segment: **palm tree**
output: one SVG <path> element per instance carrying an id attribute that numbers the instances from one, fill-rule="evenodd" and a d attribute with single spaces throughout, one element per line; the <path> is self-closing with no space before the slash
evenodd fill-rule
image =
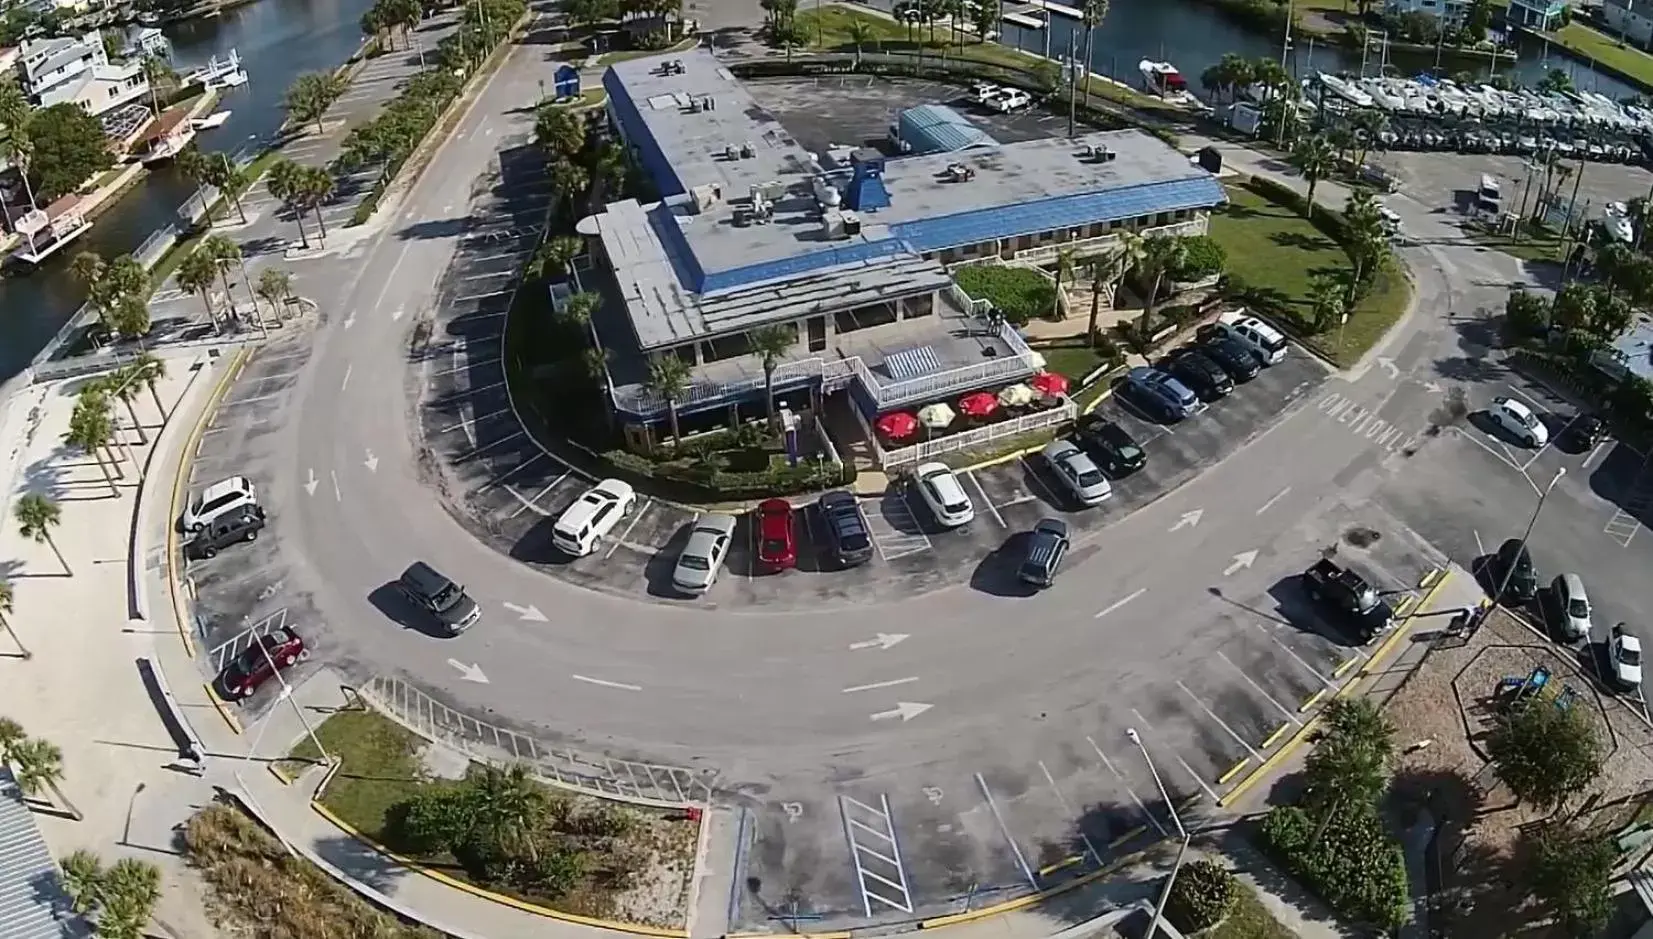
<path id="1" fill-rule="evenodd" d="M 610 357 L 607 351 L 598 347 L 588 347 L 582 351 L 581 362 L 583 369 L 592 380 L 600 385 L 605 379 L 607 375 Z"/>
<path id="2" fill-rule="evenodd" d="M 470 784 L 471 805 L 477 825 L 485 835 L 487 842 L 507 857 L 527 855 L 538 862 L 537 836 L 550 814 L 550 800 L 543 788 L 531 778 L 523 764 L 514 764 L 505 770 L 486 765 Z"/>
<path id="3" fill-rule="evenodd" d="M 799 340 L 795 324 L 773 324 L 755 329 L 747 334 L 751 352 L 760 357 L 764 375 L 765 391 L 769 420 L 772 426 L 776 420 L 776 405 L 774 391 L 774 378 L 775 372 L 782 359 Z"/>
<path id="4" fill-rule="evenodd" d="M 1092 297 L 1087 327 L 1088 345 L 1094 349 L 1099 338 L 1097 327 L 1103 290 L 1107 284 L 1117 279 L 1122 272 L 1123 253 L 1115 252 L 1091 257 L 1088 266 L 1092 281 L 1091 286 Z"/>
<path id="5" fill-rule="evenodd" d="M 148 441 L 147 435 L 135 411 L 134 401 L 138 394 L 139 381 L 132 368 L 128 367 L 117 370 L 100 383 L 99 388 L 105 393 L 120 400 L 126 411 L 137 436 L 139 446 L 147 445 Z"/>
<path id="6" fill-rule="evenodd" d="M 155 864 L 133 858 L 123 858 L 104 871 L 100 884 L 100 907 L 97 919 L 97 933 L 103 939 L 143 939 L 160 895 L 160 870 Z"/>
<path id="7" fill-rule="evenodd" d="M 73 576 L 73 571 L 56 544 L 50 532 L 61 523 L 61 510 L 59 505 L 47 496 L 37 493 L 27 493 L 18 499 L 14 507 L 14 518 L 18 522 L 20 535 L 30 541 L 47 544 L 51 549 L 64 569 L 66 576 Z"/>
<path id="8" fill-rule="evenodd" d="M 1333 319 L 1342 313 L 1347 294 L 1344 286 L 1336 276 L 1322 272 L 1311 276 L 1309 299 L 1314 330 L 1321 333 L 1329 327 Z"/>
<path id="9" fill-rule="evenodd" d="M 63 759 L 61 749 L 47 740 L 32 738 L 14 746 L 11 751 L 11 761 L 14 767 L 16 782 L 25 796 L 36 798 L 44 791 L 49 791 L 64 807 L 75 821 L 82 821 L 83 815 L 64 795 L 61 789 L 63 778 Z"/>
<path id="10" fill-rule="evenodd" d="M 1058 251 L 1056 259 L 1055 272 L 1055 290 L 1053 294 L 1053 302 L 1052 319 L 1060 319 L 1060 312 L 1062 308 L 1062 291 L 1064 282 L 1070 284 L 1075 280 L 1075 261 L 1073 249 L 1063 248 Z"/>
<path id="11" fill-rule="evenodd" d="M 525 273 L 531 278 L 536 279 L 553 276 L 567 276 L 573 260 L 583 252 L 585 247 L 583 240 L 576 235 L 557 235 L 541 243 L 525 268 Z"/>
<path id="12" fill-rule="evenodd" d="M 164 361 L 147 352 L 141 355 L 131 367 L 138 381 L 142 381 L 147 387 L 163 423 L 170 417 L 158 394 L 157 382 L 166 377 L 166 365 Z"/>
<path id="13" fill-rule="evenodd" d="M 677 407 L 690 383 L 691 366 L 676 355 L 668 353 L 659 355 L 651 360 L 648 377 L 644 384 L 645 388 L 666 401 L 670 427 L 674 443 L 682 443 Z"/>
<path id="14" fill-rule="evenodd" d="M 586 147 L 586 123 L 584 118 L 566 109 L 548 105 L 540 107 L 534 129 L 535 143 L 546 151 L 554 161 L 571 160 Z"/>
<path id="15" fill-rule="evenodd" d="M 585 169 L 577 164 L 567 161 L 559 161 L 551 167 L 551 182 L 554 190 L 563 200 L 571 202 L 590 187 L 589 175 Z"/>
<path id="16" fill-rule="evenodd" d="M 100 324 L 106 331 L 112 331 L 112 327 L 108 320 L 108 305 L 105 298 L 103 282 L 110 266 L 99 252 L 87 250 L 77 253 L 69 266 L 70 276 L 85 288 L 87 299 L 98 316 Z"/>
<path id="17" fill-rule="evenodd" d="M 158 101 L 157 88 L 175 83 L 178 76 L 167 60 L 152 54 L 144 57 L 142 63 L 142 70 L 149 84 L 152 109 L 156 115 L 160 116 L 161 108 Z"/>
<path id="18" fill-rule="evenodd" d="M 248 184 L 245 171 L 230 160 L 227 154 L 220 152 L 205 155 L 206 163 L 204 169 L 206 181 L 218 189 L 221 194 L 229 199 L 235 207 L 242 225 L 249 221 L 242 205 L 240 194 Z"/>
<path id="19" fill-rule="evenodd" d="M 0 580 L 0 630 L 4 630 L 18 647 L 24 660 L 32 658 L 32 652 L 24 646 L 9 622 L 9 618 L 14 608 L 14 589 L 9 580 Z M 5 750 L 8 745 L 4 740 L 0 738 L 0 762 L 4 762 L 4 756 Z"/>
<path id="20" fill-rule="evenodd" d="M 11 759 L 11 755 L 16 746 L 26 740 L 27 736 L 22 726 L 13 719 L 0 717 L 0 764 L 9 763 Z"/>
<path id="21" fill-rule="evenodd" d="M 861 63 L 864 45 L 873 40 L 874 35 L 870 25 L 859 18 L 850 19 L 847 29 L 847 36 L 854 46 L 855 52 L 855 64 L 858 68 Z"/>
<path id="22" fill-rule="evenodd" d="M 77 915 L 88 916 L 96 910 L 99 904 L 104 877 L 104 871 L 100 860 L 94 852 L 79 848 L 63 858 L 59 863 L 61 874 L 60 881 L 70 901 L 71 910 Z"/>
<path id="23" fill-rule="evenodd" d="M 113 446 L 117 440 L 109 399 L 99 387 L 89 385 L 82 391 L 73 411 L 68 429 L 63 438 L 66 443 L 79 449 L 98 460 L 114 495 L 119 496 L 118 488 L 103 461 L 103 455 L 107 455 L 118 476 L 125 476 Z"/>
<path id="24" fill-rule="evenodd" d="M 995 0 L 978 0 L 972 8 L 972 24 L 975 28 L 978 38 L 978 43 L 985 43 L 989 41 L 997 30 L 1002 16 L 1001 4 Z"/>
<path id="25" fill-rule="evenodd" d="M 11 126 L 7 137 L 0 139 L 0 155 L 5 157 L 18 168 L 32 212 L 38 207 L 31 179 L 32 160 L 35 148 L 26 123 Z"/>
<path id="26" fill-rule="evenodd" d="M 186 256 L 175 271 L 174 278 L 179 287 L 201 299 L 216 332 L 218 328 L 218 321 L 212 295 L 214 286 L 219 276 L 219 266 L 216 259 L 207 252 L 199 249 Z"/>
<path id="27" fill-rule="evenodd" d="M 1332 171 L 1335 163 L 1335 153 L 1329 140 L 1323 135 L 1312 135 L 1296 140 L 1289 156 L 1289 161 L 1303 176 L 1307 184 L 1305 212 L 1311 214 L 1317 184 Z"/>
<path id="28" fill-rule="evenodd" d="M 333 195 L 336 189 L 336 183 L 331 171 L 323 167 L 302 168 L 300 179 L 300 190 L 306 203 L 315 214 L 321 239 L 324 245 L 327 233 L 321 208 Z"/>
<path id="29" fill-rule="evenodd" d="M 1163 235 L 1153 235 L 1145 240 L 1139 270 L 1149 279 L 1148 292 L 1140 325 L 1140 334 L 1142 341 L 1146 342 L 1151 334 L 1154 314 L 1157 309 L 1160 289 L 1166 276 L 1181 267 L 1186 260 L 1186 246 L 1182 239 Z"/>
<path id="30" fill-rule="evenodd" d="M 601 305 L 601 295 L 587 291 L 581 291 L 568 298 L 562 310 L 562 316 L 583 333 L 589 329 L 592 316 Z"/>
<path id="31" fill-rule="evenodd" d="M 1110 11 L 1110 0 L 1084 0 L 1081 9 L 1081 23 L 1085 30 L 1084 49 L 1084 80 L 1083 91 L 1088 102 L 1090 93 L 1091 78 L 1093 70 L 1092 61 L 1094 35 L 1097 28 L 1102 25 Z"/>
<path id="32" fill-rule="evenodd" d="M 265 178 L 267 191 L 276 199 L 292 214 L 299 230 L 302 246 L 307 249 L 309 245 L 301 209 L 305 200 L 299 184 L 299 177 L 303 171 L 299 165 L 289 160 L 282 158 L 276 160 L 267 172 Z"/>

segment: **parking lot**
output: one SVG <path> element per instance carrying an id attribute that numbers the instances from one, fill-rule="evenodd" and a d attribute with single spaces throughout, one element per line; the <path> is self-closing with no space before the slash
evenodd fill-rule
<path id="1" fill-rule="evenodd" d="M 1465 415 L 1424 446 L 1408 464 L 1406 475 L 1392 480 L 1380 491 L 1385 504 L 1466 567 L 1474 568 L 1506 540 L 1520 537 L 1547 489 L 1528 546 L 1540 582 L 1540 599 L 1526 611 L 1541 625 L 1554 618 L 1547 586 L 1557 574 L 1580 573 L 1588 589 L 1595 629 L 1591 642 L 1574 644 L 1583 664 L 1600 672 L 1611 627 L 1620 622 L 1645 639 L 1652 609 L 1645 599 L 1646 572 L 1653 561 L 1653 539 L 1644 528 L 1653 518 L 1653 482 L 1645 456 L 1633 447 L 1609 438 L 1588 449 L 1558 441 L 1578 415 L 1578 409 L 1541 385 L 1514 373 L 1504 373 L 1499 380 L 1469 387 L 1464 404 Z M 1539 448 L 1524 447 L 1486 422 L 1483 411 L 1499 395 L 1526 403 L 1545 423 L 1551 441 Z"/>
<path id="2" fill-rule="evenodd" d="M 1077 587 L 1098 609 L 1082 620 L 1078 639 L 1112 660 L 1092 682 L 1063 694 L 1061 659 L 1085 653 L 1062 645 L 1062 626 L 1041 613 L 1041 642 L 1025 654 L 1049 656 L 1052 679 L 1041 704 L 1049 713 L 1009 716 L 1036 720 L 1025 734 L 1006 735 L 989 726 L 960 731 L 981 738 L 975 749 L 932 764 L 913 753 L 910 768 L 886 778 L 841 780 L 829 785 L 780 785 L 748 805 L 748 849 L 739 926 L 758 930 L 797 915 L 813 931 L 955 913 L 1054 886 L 1177 830 L 1128 728 L 1137 731 L 1188 828 L 1204 820 L 1220 798 L 1311 717 L 1312 709 L 1350 681 L 1375 647 L 1358 647 L 1308 607 L 1298 574 L 1334 547 L 1339 561 L 1360 570 L 1404 616 L 1420 601 L 1441 558 L 1379 507 L 1353 498 L 1311 515 L 1262 548 L 1256 570 L 1208 582 L 1192 570 L 1187 588 L 1174 594 L 1126 590 L 1118 574 Z M 1109 645 L 1109 635 L 1131 635 L 1129 645 Z M 916 684 L 902 696 L 925 701 Z M 1060 596 L 1040 610 L 1063 610 Z M 1177 630 L 1154 629 L 1174 618 Z"/>
<path id="3" fill-rule="evenodd" d="M 213 559 L 186 561 L 182 572 L 192 589 L 198 661 L 207 680 L 215 676 L 257 636 L 279 626 L 291 629 L 313 644 L 323 630 L 305 627 L 320 620 L 304 594 L 286 588 L 291 562 L 275 532 L 267 530 L 256 541 L 233 545 Z M 275 432 L 289 418 L 291 386 L 312 352 L 309 337 L 298 336 L 270 343 L 253 353 L 204 429 L 187 481 L 191 495 L 222 479 L 237 475 L 246 476 L 254 485 L 260 504 L 267 508 L 270 528 L 279 527 L 285 507 L 275 471 L 282 458 L 275 445 Z M 280 686 L 272 681 L 242 705 L 257 713 L 268 707 Z M 302 662 L 285 676 L 296 685 L 316 666 Z"/>

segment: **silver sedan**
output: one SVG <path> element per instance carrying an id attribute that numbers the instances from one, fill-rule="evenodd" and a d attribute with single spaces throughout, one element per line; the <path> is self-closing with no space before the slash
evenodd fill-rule
<path id="1" fill-rule="evenodd" d="M 1089 455 L 1068 439 L 1057 439 L 1043 449 L 1042 456 L 1052 472 L 1078 501 L 1087 506 L 1097 505 L 1111 497 L 1112 493 L 1110 483 Z"/>
<path id="2" fill-rule="evenodd" d="M 703 594 L 714 584 L 732 543 L 737 520 L 731 515 L 713 513 L 699 517 L 677 561 L 673 574 L 673 586 L 683 593 L 696 596 Z"/>

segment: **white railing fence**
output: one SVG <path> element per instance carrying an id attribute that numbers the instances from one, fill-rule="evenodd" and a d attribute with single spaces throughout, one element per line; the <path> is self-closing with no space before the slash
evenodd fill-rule
<path id="1" fill-rule="evenodd" d="M 1077 416 L 1077 407 L 1071 399 L 1065 399 L 1059 407 L 936 439 L 923 441 L 908 447 L 887 450 L 877 444 L 876 435 L 868 435 L 879 449 L 882 465 L 886 470 L 891 467 L 920 462 L 942 454 L 980 445 L 991 441 L 1073 421 Z"/>

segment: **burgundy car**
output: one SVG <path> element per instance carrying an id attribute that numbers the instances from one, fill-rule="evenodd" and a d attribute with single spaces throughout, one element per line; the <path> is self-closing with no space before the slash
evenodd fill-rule
<path id="1" fill-rule="evenodd" d="M 308 654 L 303 639 L 289 629 L 275 629 L 257 639 L 231 661 L 221 675 L 220 682 L 226 696 L 232 698 L 245 698 L 255 693 L 260 686 L 275 676 L 276 671 L 288 668 Z"/>

